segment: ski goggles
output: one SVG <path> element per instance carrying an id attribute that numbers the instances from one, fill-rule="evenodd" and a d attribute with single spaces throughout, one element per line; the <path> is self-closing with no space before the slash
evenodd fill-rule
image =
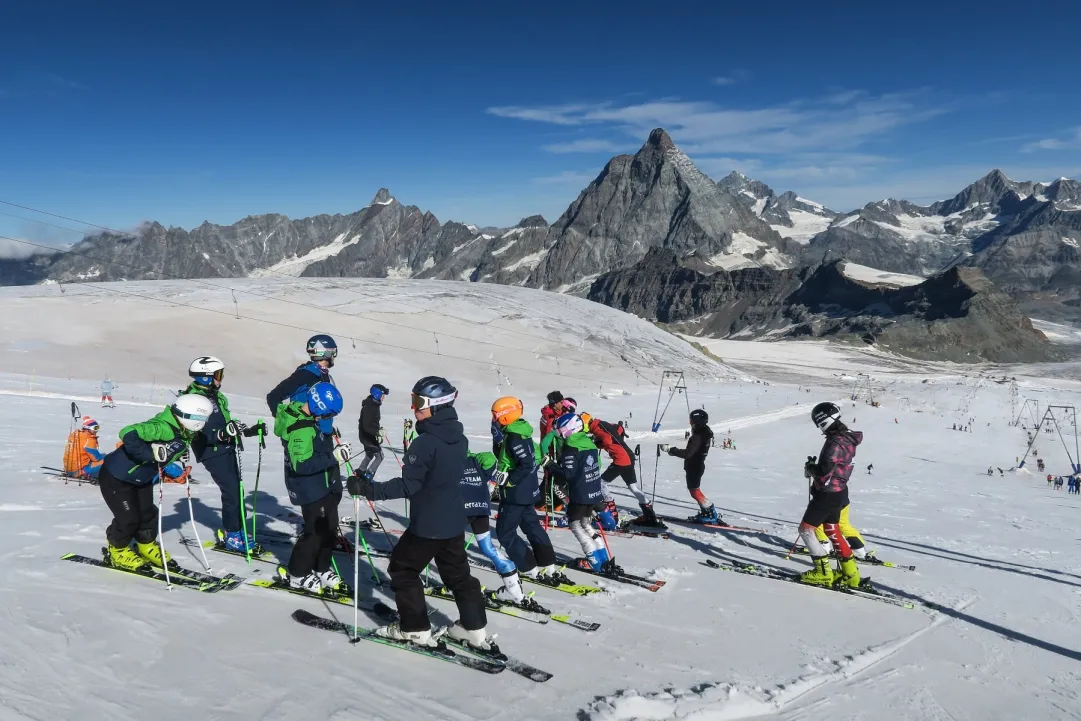
<path id="1" fill-rule="evenodd" d="M 197 383 L 203 385 L 208 385 L 213 381 L 223 382 L 225 369 L 219 369 L 208 375 L 201 375 L 193 377 Z"/>
<path id="2" fill-rule="evenodd" d="M 430 398 L 422 396 L 416 393 L 411 393 L 411 406 L 413 411 L 420 411 L 437 406 L 446 404 L 455 401 L 458 392 L 456 391 L 449 395 L 437 398 Z"/>
<path id="3" fill-rule="evenodd" d="M 309 354 L 310 359 L 314 360 L 329 359 L 337 358 L 336 357 L 338 353 L 337 348 L 323 348 L 325 349 L 312 350 Z"/>

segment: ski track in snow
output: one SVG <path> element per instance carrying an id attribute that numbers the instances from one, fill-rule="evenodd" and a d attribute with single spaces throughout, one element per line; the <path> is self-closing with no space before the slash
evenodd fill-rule
<path id="1" fill-rule="evenodd" d="M 412 382 L 433 371 L 449 376 L 462 391 L 457 406 L 473 448 L 488 445 L 491 401 L 500 394 L 520 395 L 533 425 L 545 394 L 557 387 L 604 420 L 625 420 L 632 445 L 641 444 L 640 484 L 663 514 L 682 518 L 694 511 L 678 459 L 654 455 L 654 442 L 682 443 L 687 401 L 675 395 L 657 435 L 648 432 L 657 401 L 659 368 L 687 368 L 690 407 L 706 407 L 718 437 L 731 432 L 739 450 L 712 449 L 702 487 L 730 523 L 761 531 L 736 532 L 672 523 L 670 540 L 609 536 L 608 541 L 621 566 L 668 581 L 657 593 L 568 571 L 578 582 L 602 585 L 608 592 L 583 599 L 533 586 L 541 604 L 602 624 L 595 634 L 489 614 L 489 626 L 506 652 L 556 674 L 541 686 L 509 673 L 494 677 L 301 626 L 288 617 L 295 607 L 352 622 L 352 609 L 250 587 L 207 595 L 58 560 L 66 551 L 98 556 L 110 516 L 96 487 L 68 484 L 40 469 L 59 466 L 73 400 L 102 423 L 101 448 L 112 449 L 120 427 L 147 418 L 185 384 L 188 355 L 217 350 L 229 367 L 225 385 L 233 412 L 246 422 L 267 414 L 263 392 L 300 362 L 304 333 L 96 294 L 59 300 L 50 289 L 3 290 L 19 310 L 0 319 L 0 719 L 132 719 L 461 719 L 714 721 L 728 719 L 924 721 L 928 719 L 1077 719 L 1081 711 L 1081 560 L 1075 554 L 1081 498 L 1049 489 L 1038 473 L 984 474 L 988 465 L 1009 469 L 1025 448 L 1024 430 L 1014 427 L 1008 388 L 990 377 L 1016 374 L 1021 397 L 1081 406 L 1081 383 L 1053 377 L 1065 365 L 987 369 L 913 362 L 821 343 L 704 343 L 736 366 L 753 367 L 768 385 L 741 371 L 708 364 L 689 346 L 648 326 L 566 299 L 516 289 L 430 284 L 358 283 L 346 286 L 369 295 L 359 302 L 336 278 L 310 297 L 315 305 L 363 304 L 366 313 L 481 340 L 513 328 L 537 337 L 499 337 L 519 351 L 482 364 L 345 342 L 333 373 L 347 400 L 341 428 L 351 437 L 360 399 L 376 379 L 392 388 L 382 416 L 396 448 Z M 707 557 L 806 570 L 806 556 L 784 560 L 807 500 L 802 462 L 821 448 L 821 437 L 805 417 L 816 401 L 850 397 L 858 373 L 871 373 L 879 409 L 866 404 L 866 394 L 841 404 L 845 420 L 865 433 L 852 481 L 852 520 L 883 559 L 916 566 L 916 571 L 863 567 L 882 589 L 945 606 L 934 614 L 708 568 Z M 259 531 L 293 532 L 295 511 L 283 486 L 280 451 L 273 440 L 264 451 L 258 498 Z M 165 545 L 182 566 L 199 568 L 182 487 L 166 486 L 163 520 Z M 200 536 L 210 539 L 219 522 L 220 494 L 204 469 L 196 466 L 191 494 Z M 85 304 L 78 333 L 93 331 L 71 369 L 65 353 L 41 353 L 43 340 Z M 210 552 L 213 571 L 264 579 L 274 568 Z M 178 324 L 164 348 L 141 349 L 133 327 L 153 321 Z M 361 318 L 357 326 L 406 345 L 430 342 L 431 332 L 378 329 Z M 106 371 L 121 383 L 116 408 L 101 409 L 95 393 Z M 578 343 L 560 361 L 579 378 L 499 367 L 498 362 L 539 368 Z M 1069 459 L 1050 436 L 1037 447 L 1054 473 L 1065 472 Z M 489 358 L 489 348 L 443 338 L 441 350 Z M 550 537 L 560 555 L 580 555 L 571 532 L 553 529 Z M 400 531 L 403 502 L 378 504 L 387 526 Z M 432 600 L 433 623 L 448 623 L 457 615 L 453 604 Z M 637 512 L 633 497 L 618 481 L 610 488 L 623 512 Z M 170 298 L 177 285 L 144 283 L 128 286 Z M 284 322 L 305 325 L 300 309 L 274 304 Z M 257 450 L 244 454 L 245 479 L 250 491 Z M 395 477 L 398 466 L 389 457 L 379 469 L 380 481 Z M 638 374 L 613 357 L 617 350 L 643 365 Z M 494 589 L 499 575 L 477 569 L 480 582 Z M 361 584 L 366 595 L 388 600 L 388 591 Z M 949 430 L 975 416 L 973 434 Z M 578 333 L 595 325 L 600 312 L 611 328 Z M 260 287 L 293 290 L 300 286 L 276 281 Z M 368 542 L 385 549 L 384 535 L 374 532 Z M 28 350 L 39 365 L 27 375 Z M 177 341 L 194 328 L 200 340 Z M 281 561 L 290 549 L 273 545 Z M 353 515 L 347 498 L 339 513 Z"/>

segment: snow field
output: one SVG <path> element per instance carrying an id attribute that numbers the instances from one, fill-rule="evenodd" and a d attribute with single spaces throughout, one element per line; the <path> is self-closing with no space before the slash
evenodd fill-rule
<path id="1" fill-rule="evenodd" d="M 744 719 L 1066 719 L 1081 713 L 1076 691 L 1081 654 L 1081 564 L 1073 553 L 1081 498 L 1050 490 L 1036 473 L 986 477 L 987 465 L 1008 469 L 1025 448 L 1024 430 L 1010 426 L 1009 388 L 964 367 L 909 362 L 820 343 L 706 342 L 711 351 L 749 372 L 727 370 L 647 324 L 584 301 L 515 289 L 438 284 L 329 281 L 306 301 L 363 315 L 363 319 L 324 317 L 320 330 L 359 336 L 356 350 L 343 339 L 335 375 L 347 398 L 340 428 L 353 440 L 360 401 L 372 381 L 392 387 L 382 419 L 397 447 L 409 387 L 419 375 L 439 371 L 459 385 L 459 408 L 472 445 L 484 447 L 489 439 L 487 406 L 500 393 L 521 395 L 534 424 L 546 391 L 558 388 L 595 416 L 629 422 L 632 446 L 642 444 L 642 485 L 662 514 L 684 516 L 694 512 L 678 459 L 656 456 L 653 442 L 681 442 L 687 402 L 674 396 L 659 434 L 649 434 L 662 366 L 687 368 L 690 405 L 709 410 L 719 445 L 710 452 L 703 488 L 729 522 L 764 532 L 736 533 L 672 524 L 672 539 L 608 538 L 620 565 L 668 580 L 657 594 L 602 580 L 608 592 L 583 599 L 535 586 L 541 604 L 602 623 L 596 634 L 488 615 L 504 651 L 556 674 L 542 686 L 508 673 L 493 677 L 302 627 L 288 617 L 295 607 L 352 622 L 352 610 L 251 587 L 205 595 L 58 560 L 65 551 L 97 555 L 110 517 L 96 488 L 65 483 L 39 470 L 59 463 L 69 424 L 69 398 L 102 423 L 101 446 L 110 449 L 121 426 L 145 419 L 183 383 L 190 356 L 213 351 L 228 363 L 224 389 L 241 420 L 267 416 L 262 394 L 296 365 L 306 332 L 86 289 L 5 289 L 0 331 L 0 569 L 6 601 L 0 620 L 0 719 L 111 718 L 326 719 Z M 946 613 L 913 610 L 708 568 L 707 557 L 808 569 L 806 557 L 784 558 L 807 500 L 802 464 L 822 443 L 806 415 L 818 400 L 848 398 L 858 372 L 872 373 L 880 408 L 845 400 L 844 420 L 865 433 L 852 482 L 852 520 L 881 558 L 916 567 L 916 571 L 862 567 L 882 588 L 946 605 Z M 257 507 L 260 529 L 290 531 L 292 520 L 275 441 L 264 452 Z M 255 293 L 303 294 L 300 283 L 253 283 L 239 301 L 242 317 L 264 312 L 286 324 L 319 323 L 318 311 L 255 297 Z M 165 486 L 164 544 L 183 566 L 198 568 L 182 488 Z M 1045 366 L 1018 378 L 1021 397 L 1081 405 L 1081 383 L 1055 379 Z M 209 539 L 220 520 L 218 491 L 198 465 L 192 490 L 199 534 Z M 152 297 L 232 310 L 219 292 L 148 283 L 120 285 Z M 266 578 L 273 566 L 211 553 L 214 572 Z M 95 404 L 98 381 L 108 372 L 120 386 L 115 410 Z M 1065 473 L 1066 453 L 1049 439 L 1037 444 L 1052 473 Z M 494 338 L 507 346 L 499 374 L 476 341 Z M 438 332 L 441 356 L 362 342 L 367 338 L 417 349 Z M 580 552 L 569 531 L 551 531 L 558 552 Z M 454 605 L 432 600 L 433 623 L 454 619 Z M 622 482 L 611 486 L 623 511 L 637 512 Z M 398 501 L 379 505 L 391 527 L 405 510 Z M 257 454 L 251 447 L 243 458 L 250 494 Z M 638 373 L 618 360 L 617 349 L 640 361 Z M 378 477 L 392 478 L 397 464 L 387 457 Z M 949 430 L 974 416 L 973 434 Z M 498 576 L 478 570 L 481 583 L 495 588 Z M 729 428 L 738 451 L 718 447 Z M 364 586 L 367 596 L 388 599 L 388 591 Z M 421 328 L 381 327 L 372 317 Z M 547 372 L 559 352 L 563 375 Z"/>

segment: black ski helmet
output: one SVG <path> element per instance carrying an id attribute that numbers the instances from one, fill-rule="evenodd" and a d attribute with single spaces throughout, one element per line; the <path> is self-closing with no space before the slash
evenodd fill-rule
<path id="1" fill-rule="evenodd" d="M 312 361 L 325 360 L 329 361 L 330 366 L 333 366 L 335 358 L 337 354 L 337 344 L 331 336 L 324 334 L 318 334 L 310 338 L 306 345 L 306 351 L 309 357 Z"/>
<path id="2" fill-rule="evenodd" d="M 690 414 L 690 421 L 693 427 L 699 427 L 708 424 L 708 413 L 703 409 L 695 409 Z"/>
<path id="3" fill-rule="evenodd" d="M 412 406 L 414 410 L 421 410 L 431 407 L 433 414 L 444 408 L 452 408 L 457 395 L 457 390 L 447 379 L 437 376 L 428 376 L 417 381 L 412 390 Z"/>
<path id="4" fill-rule="evenodd" d="M 826 433 L 831 426 L 840 421 L 841 416 L 838 406 L 831 402 L 823 402 L 816 405 L 812 410 L 811 416 L 813 421 L 820 431 Z"/>
<path id="5" fill-rule="evenodd" d="M 556 390 L 551 392 L 547 395 L 547 400 L 549 405 L 551 405 L 564 400 L 564 397 L 560 391 Z"/>

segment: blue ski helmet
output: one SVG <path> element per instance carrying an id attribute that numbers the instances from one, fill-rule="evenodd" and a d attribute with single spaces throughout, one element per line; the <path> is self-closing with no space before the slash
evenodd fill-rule
<path id="1" fill-rule="evenodd" d="M 308 341 L 306 347 L 306 351 L 312 361 L 324 360 L 328 360 L 332 367 L 337 353 L 337 344 L 331 336 L 324 334 L 320 334 L 311 337 Z"/>
<path id="2" fill-rule="evenodd" d="M 341 412 L 343 408 L 343 397 L 334 385 L 324 382 L 319 382 L 310 387 L 307 392 L 306 402 L 313 417 L 317 419 L 332 418 Z"/>
<path id="3" fill-rule="evenodd" d="M 370 389 L 370 396 L 376 401 L 381 403 L 384 397 L 390 393 L 388 388 L 381 384 L 374 384 Z"/>

